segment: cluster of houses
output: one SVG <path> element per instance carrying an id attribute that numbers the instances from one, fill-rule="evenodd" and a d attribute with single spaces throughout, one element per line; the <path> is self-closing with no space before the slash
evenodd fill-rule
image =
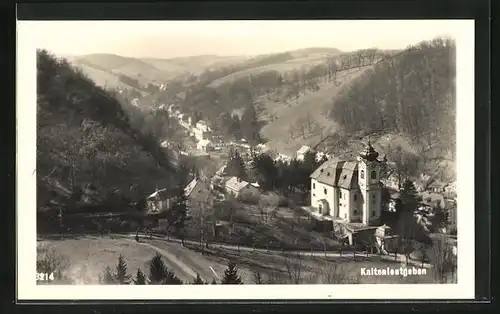
<path id="1" fill-rule="evenodd" d="M 259 195 L 259 187 L 258 183 L 253 183 L 242 180 L 235 176 L 228 176 L 226 172 L 226 166 L 224 165 L 219 169 L 211 179 L 210 188 L 212 191 L 219 192 L 219 195 L 225 195 L 221 198 L 229 197 L 236 198 L 246 195 Z"/>
<path id="2" fill-rule="evenodd" d="M 264 144 L 260 144 L 255 147 L 257 152 L 269 154 L 273 159 L 274 161 L 278 162 L 278 161 L 286 163 L 290 163 L 294 158 L 299 161 L 303 161 L 308 153 L 314 151 L 310 146 L 304 145 L 295 153 L 295 156 L 290 156 L 280 153 L 274 151 Z M 320 151 L 316 151 L 315 156 L 316 161 L 319 162 L 322 160 L 329 159 L 332 157 L 331 155 Z"/>
<path id="3" fill-rule="evenodd" d="M 208 123 L 204 120 L 194 121 L 191 116 L 181 112 L 181 110 L 176 106 L 172 104 L 167 108 L 165 104 L 162 104 L 159 108 L 159 110 L 166 110 L 170 118 L 176 119 L 180 125 L 186 129 L 190 136 L 194 137 L 197 142 L 197 149 L 201 151 L 206 152 L 212 150 L 215 146 L 212 140 L 213 136 L 212 134 L 212 130 Z"/>

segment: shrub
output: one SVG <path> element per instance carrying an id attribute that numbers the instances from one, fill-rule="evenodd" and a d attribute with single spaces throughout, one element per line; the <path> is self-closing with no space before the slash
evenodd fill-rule
<path id="1" fill-rule="evenodd" d="M 37 248 L 37 259 L 36 266 L 37 272 L 41 273 L 54 274 L 54 281 L 65 281 L 70 280 L 64 276 L 64 272 L 68 269 L 70 265 L 69 260 L 66 256 L 60 254 L 52 247 L 45 246 Z"/>

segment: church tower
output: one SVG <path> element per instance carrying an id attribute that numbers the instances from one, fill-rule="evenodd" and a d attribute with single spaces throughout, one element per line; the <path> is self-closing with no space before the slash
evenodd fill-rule
<path id="1" fill-rule="evenodd" d="M 370 142 L 368 142 L 366 149 L 359 154 L 358 159 L 358 181 L 362 198 L 361 202 L 362 214 L 362 223 L 366 225 L 370 225 L 370 223 L 380 219 L 381 211 L 381 197 L 380 174 L 380 163 L 378 160 L 379 153 L 375 151 Z"/>

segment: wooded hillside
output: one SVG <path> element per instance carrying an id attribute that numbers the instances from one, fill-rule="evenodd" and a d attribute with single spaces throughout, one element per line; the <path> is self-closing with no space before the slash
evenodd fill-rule
<path id="1" fill-rule="evenodd" d="M 409 48 L 396 56 L 378 64 L 372 69 L 368 70 L 350 84 L 345 86 L 335 99 L 330 117 L 337 122 L 348 132 L 380 133 L 405 134 L 415 142 L 423 143 L 430 148 L 436 143 L 443 145 L 453 153 L 455 149 L 455 48 L 455 43 L 451 39 L 438 38 L 431 41 L 425 41 Z"/>
<path id="2" fill-rule="evenodd" d="M 132 200 L 154 190 L 156 186 L 160 188 L 171 184 L 175 178 L 175 171 L 164 149 L 160 148 L 157 141 L 152 135 L 135 129 L 114 93 L 97 86 L 80 71 L 72 67 L 66 60 L 57 58 L 46 51 L 38 51 L 37 56 L 37 170 L 38 208 L 50 207 L 49 202 L 57 202 L 68 205 L 70 201 L 79 201 L 82 195 L 82 191 L 91 190 L 95 192 L 97 202 L 112 198 L 128 199 Z"/>

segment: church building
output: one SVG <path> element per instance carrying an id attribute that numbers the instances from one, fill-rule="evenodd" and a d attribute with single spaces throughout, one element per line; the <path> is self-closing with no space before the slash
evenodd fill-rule
<path id="1" fill-rule="evenodd" d="M 360 153 L 356 160 L 350 161 L 326 161 L 315 171 L 310 175 L 311 181 L 311 206 L 320 214 L 336 220 L 340 220 L 350 223 L 361 223 L 366 226 L 378 225 L 381 213 L 381 186 L 380 177 L 381 163 L 378 159 L 379 153 L 375 151 L 369 141 L 366 149 Z"/>

